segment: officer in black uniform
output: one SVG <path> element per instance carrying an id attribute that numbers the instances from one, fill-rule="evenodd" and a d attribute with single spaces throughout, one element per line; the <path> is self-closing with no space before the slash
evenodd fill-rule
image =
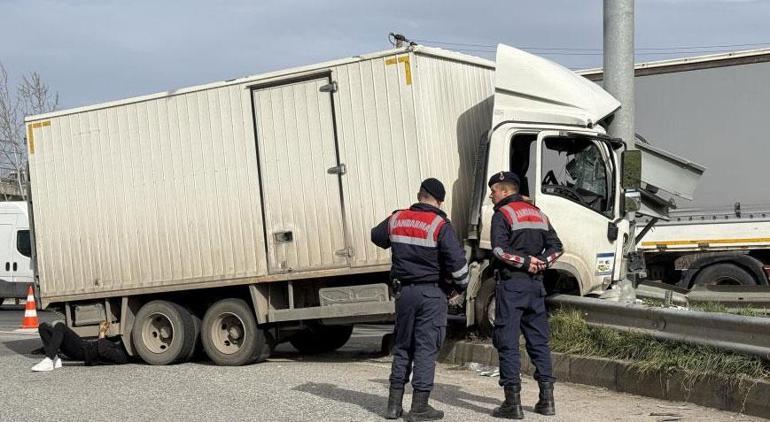
<path id="1" fill-rule="evenodd" d="M 493 411 L 493 416 L 511 419 L 523 419 L 521 400 L 519 337 L 521 329 L 526 341 L 527 352 L 536 368 L 534 378 L 538 381 L 540 396 L 534 410 L 542 415 L 555 415 L 552 368 L 549 342 L 549 328 L 544 301 L 545 293 L 542 272 L 553 264 L 562 252 L 562 244 L 545 214 L 536 207 L 525 201 L 519 193 L 520 180 L 515 173 L 503 171 L 491 177 L 488 184 L 491 189 L 490 197 L 495 205 L 491 226 L 491 241 L 495 258 L 496 290 L 496 306 L 493 342 L 498 351 L 500 364 L 500 385 L 504 387 L 505 399 L 502 405 Z"/>
<path id="2" fill-rule="evenodd" d="M 389 397 L 386 418 L 395 419 L 401 416 L 404 387 L 412 373 L 413 398 L 411 409 L 406 419 L 410 421 L 435 420 L 443 418 L 443 412 L 432 408 L 428 403 L 433 384 L 436 358 L 445 335 L 447 319 L 447 296 L 438 285 L 442 279 L 451 278 L 458 287 L 464 288 L 468 281 L 468 269 L 463 249 L 445 213 L 439 208 L 446 197 L 443 184 L 433 177 L 423 181 L 417 196 L 418 202 L 408 209 L 397 211 L 371 230 L 371 241 L 381 248 L 392 248 L 391 278 L 396 296 L 396 316 L 394 332 L 393 360 L 391 369 Z"/>

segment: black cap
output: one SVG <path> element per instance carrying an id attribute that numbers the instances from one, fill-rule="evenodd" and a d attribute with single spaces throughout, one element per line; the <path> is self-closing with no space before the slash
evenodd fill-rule
<path id="1" fill-rule="evenodd" d="M 518 186 L 520 186 L 520 180 L 518 176 L 514 173 L 509 171 L 502 171 L 497 173 L 496 173 L 489 179 L 488 184 L 489 187 L 497 183 L 504 182 L 510 182 L 514 183 Z"/>
<path id="2" fill-rule="evenodd" d="M 434 178 L 428 178 L 421 183 L 420 188 L 432 196 L 438 201 L 443 202 L 445 198 L 445 189 L 443 184 L 438 180 Z"/>

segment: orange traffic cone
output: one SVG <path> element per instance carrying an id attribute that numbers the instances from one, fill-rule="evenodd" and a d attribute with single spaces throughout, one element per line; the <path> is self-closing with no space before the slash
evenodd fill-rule
<path id="1" fill-rule="evenodd" d="M 21 328 L 24 329 L 38 329 L 39 321 L 36 310 L 36 304 L 33 289 L 31 285 L 28 290 L 25 308 L 24 319 L 23 317 Z"/>

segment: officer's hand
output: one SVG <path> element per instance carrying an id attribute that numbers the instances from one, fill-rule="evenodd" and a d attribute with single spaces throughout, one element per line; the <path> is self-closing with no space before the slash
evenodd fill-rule
<path id="1" fill-rule="evenodd" d="M 453 293 L 449 298 L 448 301 L 448 305 L 451 306 L 456 307 L 460 307 L 460 308 L 464 306 L 466 296 L 465 292 L 460 293 L 454 292 Z"/>
<path id="2" fill-rule="evenodd" d="M 544 261 L 532 256 L 530 256 L 530 262 L 528 271 L 533 274 L 543 271 L 546 269 L 546 265 L 545 261 Z"/>

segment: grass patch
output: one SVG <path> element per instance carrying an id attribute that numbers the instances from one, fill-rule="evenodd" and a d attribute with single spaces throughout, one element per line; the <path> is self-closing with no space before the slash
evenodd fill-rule
<path id="1" fill-rule="evenodd" d="M 679 371 L 684 375 L 685 385 L 692 385 L 703 377 L 714 375 L 721 377 L 730 382 L 739 385 L 747 378 L 764 378 L 770 375 L 770 368 L 767 363 L 756 357 L 709 347 L 656 339 L 648 335 L 619 331 L 601 327 L 589 327 L 579 311 L 571 309 L 559 309 L 550 318 L 551 336 L 551 347 L 553 351 L 575 355 L 609 358 L 630 361 L 630 365 L 642 372 L 660 371 L 669 372 Z"/>
<path id="2" fill-rule="evenodd" d="M 720 303 L 714 302 L 703 302 L 701 303 L 691 303 L 688 308 L 695 311 L 720 313 L 724 313 L 743 316 L 756 317 L 770 317 L 770 312 L 765 308 L 757 308 L 749 306 L 743 307 L 729 308 Z M 668 307 L 663 300 L 651 298 L 644 298 L 643 301 L 645 305 L 653 307 Z"/>
<path id="3" fill-rule="evenodd" d="M 768 317 L 767 309 L 763 308 L 754 308 L 750 306 L 737 308 L 729 308 L 722 304 L 713 302 L 700 303 L 690 304 L 690 309 L 697 311 L 708 312 L 727 313 L 737 315 L 753 317 Z"/>

